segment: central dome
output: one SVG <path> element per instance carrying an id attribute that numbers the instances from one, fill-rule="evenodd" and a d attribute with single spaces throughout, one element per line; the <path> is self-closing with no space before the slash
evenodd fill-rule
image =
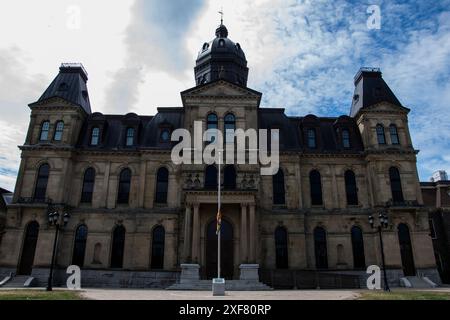
<path id="1" fill-rule="evenodd" d="M 228 38 L 228 31 L 225 25 L 222 24 L 218 26 L 215 32 L 216 37 L 212 41 L 204 43 L 199 53 L 196 61 L 196 65 L 194 69 L 195 73 L 196 84 L 198 85 L 221 79 L 244 86 L 247 85 L 248 74 L 247 61 L 244 53 L 239 43 L 235 43 Z"/>

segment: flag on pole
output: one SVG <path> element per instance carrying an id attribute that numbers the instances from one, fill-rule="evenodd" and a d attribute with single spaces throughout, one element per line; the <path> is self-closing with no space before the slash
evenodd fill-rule
<path id="1" fill-rule="evenodd" d="M 221 225 L 221 221 L 222 215 L 220 211 L 220 209 L 217 214 L 216 221 L 217 219 L 216 235 L 218 235 L 220 231 Z"/>

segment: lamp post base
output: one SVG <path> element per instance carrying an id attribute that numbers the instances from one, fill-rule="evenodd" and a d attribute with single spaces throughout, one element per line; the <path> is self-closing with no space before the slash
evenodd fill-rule
<path id="1" fill-rule="evenodd" d="M 225 279 L 223 278 L 214 278 L 212 282 L 212 288 L 213 296 L 225 296 Z"/>

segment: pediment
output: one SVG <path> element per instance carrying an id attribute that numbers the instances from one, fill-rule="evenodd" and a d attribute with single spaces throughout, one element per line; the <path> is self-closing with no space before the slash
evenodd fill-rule
<path id="1" fill-rule="evenodd" d="M 181 93 L 182 97 L 191 96 L 199 96 L 197 97 L 205 96 L 209 97 L 213 96 L 218 97 L 225 97 L 260 98 L 262 94 L 254 90 L 237 85 L 236 85 L 224 80 L 219 80 L 214 82 L 195 87 L 187 90 Z"/>

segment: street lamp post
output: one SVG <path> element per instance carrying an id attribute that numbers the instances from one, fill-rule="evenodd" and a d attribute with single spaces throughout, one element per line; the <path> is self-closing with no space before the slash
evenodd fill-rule
<path id="1" fill-rule="evenodd" d="M 46 290 L 48 291 L 52 291 L 53 273 L 56 255 L 56 251 L 58 238 L 60 227 L 61 222 L 60 219 L 60 215 L 58 211 L 56 209 L 55 211 L 51 210 L 48 215 L 48 221 L 50 226 L 54 225 L 56 230 L 55 233 L 53 247 L 49 276 L 48 278 L 48 282 Z M 63 226 L 66 226 L 70 217 L 70 216 L 66 211 L 62 216 L 62 220 Z"/>
<path id="2" fill-rule="evenodd" d="M 387 278 L 385 261 L 384 248 L 382 234 L 382 229 L 388 227 L 388 218 L 387 214 L 383 213 L 379 213 L 379 225 L 376 227 L 379 235 L 380 244 L 381 250 L 382 262 L 384 278 L 384 291 L 385 291 L 389 292 L 390 290 Z M 368 219 L 370 224 L 372 228 L 375 228 L 374 222 L 374 218 L 371 214 Z"/>

